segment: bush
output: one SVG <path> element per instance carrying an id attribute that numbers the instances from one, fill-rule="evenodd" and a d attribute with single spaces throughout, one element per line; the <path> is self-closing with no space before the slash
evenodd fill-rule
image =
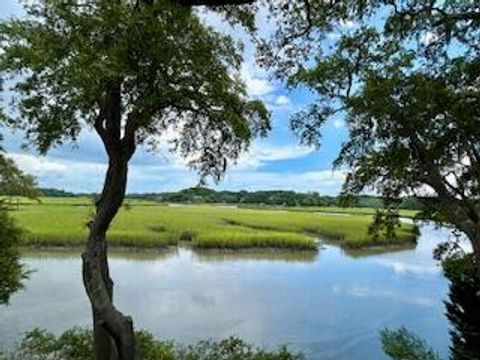
<path id="1" fill-rule="evenodd" d="M 275 351 L 268 351 L 253 347 L 236 337 L 231 337 L 221 341 L 201 341 L 196 344 L 188 346 L 180 346 L 171 342 L 158 340 L 146 331 L 136 332 L 137 348 L 143 360 L 300 360 L 304 358 L 300 355 L 290 352 L 285 346 Z M 0 355 L 0 360 L 93 360 L 93 336 L 90 330 L 74 328 L 67 331 L 58 337 L 44 330 L 35 329 L 27 333 L 14 351 Z"/>
<path id="2" fill-rule="evenodd" d="M 424 342 L 421 338 L 410 332 L 402 326 L 399 330 L 390 330 L 386 329 L 381 331 L 380 335 L 384 352 L 393 360 L 440 360 L 439 355 Z"/>
<path id="3" fill-rule="evenodd" d="M 18 245 L 20 241 L 21 231 L 17 226 L 2 201 L 0 199 L 0 304 L 8 303 L 10 296 L 16 291 L 22 288 L 22 282 L 28 274 L 24 269 L 20 261 L 20 254 L 18 249 Z"/>

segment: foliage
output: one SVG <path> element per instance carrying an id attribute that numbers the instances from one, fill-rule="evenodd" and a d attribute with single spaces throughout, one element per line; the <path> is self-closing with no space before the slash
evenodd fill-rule
<path id="1" fill-rule="evenodd" d="M 126 317 L 112 305 L 112 283 L 109 278 L 106 234 L 124 199 L 127 184 L 128 164 L 140 144 L 150 148 L 177 151 L 204 183 L 209 176 L 219 182 L 230 160 L 235 161 L 255 136 L 265 136 L 270 127 L 269 113 L 261 101 L 248 99 L 245 87 L 240 78 L 241 47 L 229 37 L 204 24 L 196 12 L 188 5 L 170 1 L 92 0 L 42 0 L 24 3 L 26 18 L 6 20 L 0 24 L 0 75 L 12 81 L 13 103 L 12 111 L 2 116 L 12 128 L 23 130 L 27 139 L 42 154 L 57 145 L 76 140 L 83 128 L 94 128 L 104 146 L 109 160 L 102 193 L 95 203 L 95 215 L 88 221 L 90 233 L 82 262 L 85 289 L 93 308 L 95 326 L 100 326 L 105 331 L 95 332 L 96 358 L 116 357 L 133 359 L 135 351 L 131 318 Z M 249 20 L 237 13 L 238 20 Z"/>
<path id="2" fill-rule="evenodd" d="M 190 346 L 179 346 L 170 342 L 157 340 L 152 335 L 145 331 L 140 331 L 135 334 L 138 349 L 144 360 L 300 360 L 304 357 L 299 354 L 291 352 L 285 347 L 272 351 L 255 348 L 238 338 L 232 337 L 217 342 L 213 341 L 203 341 Z M 12 352 L 4 354 L 2 360 L 93 360 L 92 349 L 92 331 L 76 328 L 67 331 L 58 337 L 44 330 L 36 329 L 27 333 L 17 348 Z"/>
<path id="3" fill-rule="evenodd" d="M 0 153 L 0 195 L 17 196 L 24 196 L 32 198 L 36 198 L 39 194 L 36 188 L 36 182 L 34 177 L 23 172 L 17 167 L 13 160 Z"/>
<path id="4" fill-rule="evenodd" d="M 274 209 L 252 209 L 223 206 L 193 205 L 166 206 L 158 203 L 136 200 L 129 200 L 130 210 L 122 209 L 113 223 L 108 237 L 112 245 L 138 247 L 159 247 L 176 244 L 180 240 L 189 240 L 191 245 L 201 247 L 241 248 L 246 247 L 273 247 L 303 249 L 317 249 L 312 234 L 323 235 L 344 246 L 357 247 L 394 243 L 403 244 L 414 242 L 416 237 L 415 228 L 411 225 L 404 224 L 397 230 L 397 239 L 391 239 L 381 236 L 374 242 L 368 231 L 375 209 L 335 208 L 314 208 L 308 209 L 296 208 L 289 211 L 278 211 Z M 85 227 L 89 212 L 89 198 L 42 198 L 42 204 L 33 203 L 21 205 L 19 212 L 15 212 L 18 221 L 27 231 L 24 237 L 24 243 L 35 246 L 49 245 L 66 246 L 83 244 L 87 229 Z M 58 222 L 47 221 L 52 218 L 62 219 Z"/>
<path id="5" fill-rule="evenodd" d="M 445 244 L 437 253 L 437 256 L 442 258 L 442 265 L 444 273 L 449 282 L 449 292 L 448 299 L 445 303 L 446 309 L 446 313 L 451 325 L 450 329 L 451 343 L 451 359 L 456 360 L 464 360 L 478 358 L 480 354 L 480 298 L 478 295 L 480 284 L 477 271 L 476 260 L 472 254 L 467 254 L 462 251 L 460 247 L 452 248 L 447 248 Z"/>
<path id="6" fill-rule="evenodd" d="M 394 213 L 392 214 L 391 210 L 387 208 L 387 211 L 381 211 L 377 210 L 376 214 L 375 214 L 373 223 L 369 226 L 369 232 L 372 236 L 376 240 L 383 234 L 384 238 L 396 239 L 396 228 L 401 226 L 398 214 Z"/>
<path id="7" fill-rule="evenodd" d="M 343 206 L 367 208 L 381 208 L 385 206 L 384 201 L 381 197 L 365 195 L 353 196 L 350 198 L 348 203 L 344 204 L 340 196 L 335 196 L 321 195 L 316 192 L 311 192 L 303 193 L 292 191 L 278 190 L 256 191 L 229 191 L 225 190 L 219 191 L 204 187 L 193 187 L 174 192 L 146 193 L 131 193 L 126 195 L 126 198 L 135 199 L 142 199 L 161 202 L 172 203 L 220 203 L 249 205 L 253 204 L 264 205 L 272 205 L 294 207 Z M 76 194 L 54 189 L 40 189 L 43 195 L 47 197 L 95 196 L 95 194 Z M 422 210 L 422 205 L 417 199 L 405 197 L 398 206 L 401 209 Z"/>
<path id="8" fill-rule="evenodd" d="M 381 331 L 380 335 L 384 352 L 393 360 L 440 360 L 439 356 L 433 349 L 429 348 L 426 342 L 403 327 L 397 330 L 390 330 L 386 329 Z"/>
<path id="9" fill-rule="evenodd" d="M 240 339 L 235 337 L 231 337 L 218 342 L 208 341 L 202 341 L 195 345 L 186 348 L 179 351 L 178 359 L 193 360 L 300 360 L 304 358 L 301 355 L 290 352 L 286 347 L 281 347 L 279 350 L 271 352 L 256 348 L 254 348 Z"/>
<path id="10" fill-rule="evenodd" d="M 111 156 L 115 141 L 126 151 L 134 151 L 135 145 L 143 144 L 158 149 L 162 142 L 168 141 L 170 149 L 178 151 L 203 178 L 210 175 L 217 179 L 222 175 L 229 159 L 236 159 L 256 134 L 265 135 L 269 127 L 269 114 L 260 101 L 247 101 L 245 88 L 238 75 L 241 59 L 240 46 L 228 37 L 203 24 L 195 12 L 188 7 L 174 5 L 167 1 L 142 2 L 137 5 L 130 1 L 77 1 L 66 3 L 61 0 L 44 0 L 25 4 L 27 19 L 4 21 L 0 26 L 0 36 L 3 50 L 0 56 L 0 72 L 13 82 L 15 113 L 5 114 L 7 125 L 24 130 L 28 140 L 42 153 L 56 145 L 77 139 L 81 129 L 94 126 Z"/>
<path id="11" fill-rule="evenodd" d="M 271 3 L 271 10 L 279 29 L 259 46 L 259 57 L 264 66 L 273 70 L 293 87 L 307 87 L 317 95 L 316 101 L 292 117 L 291 126 L 303 143 L 320 146 L 322 126 L 326 121 L 341 117 L 345 118 L 349 133 L 348 141 L 344 143 L 335 165 L 350 169 L 344 188 L 344 194 L 355 194 L 372 188 L 388 199 L 397 199 L 407 194 L 415 195 L 425 204 L 426 210 L 438 212 L 437 219 L 453 224 L 468 235 L 475 243 L 479 241 L 478 219 L 480 215 L 480 70 L 480 3 L 473 1 L 379 1 L 362 2 L 354 1 L 329 2 L 314 0 L 297 2 L 279 1 Z"/>
<path id="12" fill-rule="evenodd" d="M 13 293 L 22 288 L 22 280 L 24 280 L 27 275 L 20 261 L 20 254 L 17 247 L 21 240 L 22 233 L 20 229 L 16 224 L 14 220 L 9 214 L 7 209 L 3 201 L 0 201 L 0 304 L 8 303 L 10 297 Z"/>
<path id="13" fill-rule="evenodd" d="M 22 281 L 26 278 L 28 274 L 20 262 L 20 255 L 18 250 L 18 246 L 23 235 L 21 230 L 15 221 L 10 215 L 6 199 L 0 197 L 0 304 L 8 303 L 10 297 L 13 293 L 22 288 Z M 35 181 L 33 177 L 22 172 L 11 159 L 9 159 L 2 154 L 0 148 L 0 194 L 5 195 L 22 195 L 33 199 L 38 194 L 35 188 Z"/>
<path id="14" fill-rule="evenodd" d="M 37 329 L 32 330 L 26 333 L 15 351 L 3 354 L 2 360 L 18 360 L 22 359 L 29 360 L 89 360 L 93 360 L 91 347 L 92 341 L 92 332 L 76 328 L 65 331 L 61 336 L 57 337 L 53 334 L 45 330 Z"/>
<path id="15" fill-rule="evenodd" d="M 52 188 L 39 188 L 38 190 L 40 194 L 40 196 L 47 197 L 73 197 L 77 196 L 74 193 L 60 189 Z"/>

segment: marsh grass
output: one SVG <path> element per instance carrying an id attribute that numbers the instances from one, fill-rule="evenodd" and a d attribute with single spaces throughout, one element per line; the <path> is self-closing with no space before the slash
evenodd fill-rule
<path id="1" fill-rule="evenodd" d="M 240 249 L 253 247 L 309 250 L 317 248 L 316 236 L 323 236 L 344 246 L 354 248 L 375 245 L 408 243 L 416 240 L 415 226 L 404 223 L 397 232 L 397 238 L 392 240 L 381 237 L 375 242 L 368 233 L 368 228 L 372 221 L 371 214 L 350 214 L 346 216 L 333 216 L 316 212 L 286 211 L 259 209 L 234 208 L 204 205 L 191 205 L 171 207 L 138 201 L 130 203 L 128 209 L 122 208 L 112 224 L 108 237 L 112 245 L 125 247 L 158 248 L 176 244 L 180 241 L 187 242 L 192 246 L 200 248 Z M 72 246 L 83 245 L 87 235 L 87 223 L 91 215 L 92 206 L 82 206 L 78 199 L 45 199 L 40 203 L 22 204 L 18 210 L 11 212 L 26 230 L 23 244 L 37 246 Z"/>

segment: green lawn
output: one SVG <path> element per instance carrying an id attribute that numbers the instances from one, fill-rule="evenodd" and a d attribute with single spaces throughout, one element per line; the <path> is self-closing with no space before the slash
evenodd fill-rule
<path id="1" fill-rule="evenodd" d="M 414 242 L 417 234 L 413 225 L 404 225 L 399 229 L 395 240 L 382 238 L 374 243 L 368 232 L 368 227 L 372 220 L 372 215 L 359 213 L 354 208 L 352 214 L 348 213 L 348 209 L 343 209 L 344 215 L 304 211 L 285 211 L 266 209 L 249 209 L 224 206 L 192 205 L 167 206 L 144 201 L 129 200 L 129 208 L 123 208 L 115 219 L 108 236 L 111 244 L 120 246 L 143 247 L 160 247 L 176 244 L 180 241 L 185 241 L 198 248 L 227 248 L 232 249 L 253 247 L 299 249 L 316 249 L 315 235 L 321 235 L 346 247 L 360 247 L 396 243 Z M 24 240 L 26 245 L 53 246 L 80 245 L 84 243 L 87 233 L 86 224 L 92 211 L 90 199 L 45 198 L 39 203 L 22 203 L 18 209 L 11 212 L 26 230 Z"/>

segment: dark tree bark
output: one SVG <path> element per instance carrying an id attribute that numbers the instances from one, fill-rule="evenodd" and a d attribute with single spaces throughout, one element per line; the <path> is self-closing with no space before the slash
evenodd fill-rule
<path id="1" fill-rule="evenodd" d="M 135 150 L 135 128 L 130 125 L 130 131 L 121 139 L 121 98 L 120 91 L 121 85 L 120 81 L 109 86 L 109 90 L 101 106 L 101 110 L 94 127 L 102 140 L 109 158 L 108 167 L 101 196 L 96 203 L 96 215 L 89 224 L 89 236 L 85 250 L 82 255 L 83 265 L 83 277 L 84 285 L 92 307 L 94 331 L 94 351 L 96 360 L 132 360 L 136 358 L 133 325 L 131 318 L 118 311 L 113 304 L 113 282 L 110 278 L 107 253 L 107 241 L 106 234 L 111 222 L 117 213 L 124 199 L 126 190 L 128 167 L 128 163 Z"/>
<path id="2" fill-rule="evenodd" d="M 474 255 L 476 264 L 477 266 L 477 276 L 479 280 L 480 278 L 480 223 L 478 222 L 473 226 L 472 226 L 470 230 L 465 231 L 472 245 Z M 480 290 L 479 288 L 476 295 L 480 297 Z"/>
<path id="3" fill-rule="evenodd" d="M 83 262 L 83 276 L 85 288 L 91 303 L 94 322 L 94 345 L 96 359 L 109 359 L 130 360 L 135 358 L 135 347 L 132 320 L 118 311 L 113 304 L 113 283 L 110 277 L 107 256 L 107 250 L 106 233 L 111 221 L 120 207 L 124 199 L 127 176 L 127 160 L 121 159 L 110 160 L 101 199 L 97 202 L 97 214 L 95 218 L 90 224 L 90 232 L 86 249 L 82 256 Z"/>

